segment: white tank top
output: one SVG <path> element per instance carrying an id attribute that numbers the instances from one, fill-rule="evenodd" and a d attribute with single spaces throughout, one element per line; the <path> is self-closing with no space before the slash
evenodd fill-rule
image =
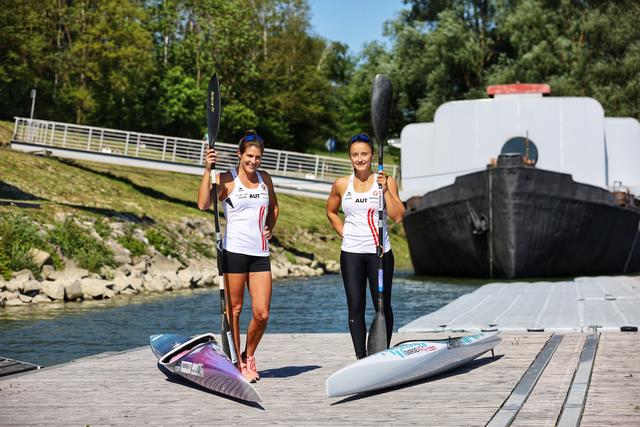
<path id="1" fill-rule="evenodd" d="M 380 197 L 380 191 L 376 182 L 377 174 L 374 174 L 374 181 L 369 190 L 361 193 L 355 192 L 353 185 L 354 175 L 352 174 L 349 178 L 348 186 L 342 198 L 342 209 L 345 215 L 342 244 L 341 249 L 346 252 L 359 253 L 376 253 L 376 249 L 378 245 L 378 197 Z M 387 223 L 386 206 L 383 212 L 384 248 L 385 253 L 392 249 L 387 231 Z"/>
<path id="2" fill-rule="evenodd" d="M 264 237 L 263 233 L 269 206 L 269 194 L 268 189 L 262 178 L 260 173 L 256 171 L 259 183 L 257 188 L 251 189 L 244 186 L 239 178 L 235 169 L 231 169 L 230 172 L 234 179 L 234 188 L 227 198 L 223 203 L 226 225 L 223 246 L 226 251 L 254 256 L 269 256 L 268 240 Z"/>

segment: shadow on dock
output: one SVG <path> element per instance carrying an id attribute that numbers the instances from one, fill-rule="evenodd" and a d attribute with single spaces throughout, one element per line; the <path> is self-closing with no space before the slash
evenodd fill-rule
<path id="1" fill-rule="evenodd" d="M 293 377 L 301 374 L 307 372 L 321 368 L 321 366 L 317 365 L 306 365 L 302 366 L 287 366 L 279 368 L 271 369 L 260 371 L 260 378 L 284 378 Z"/>
<path id="2" fill-rule="evenodd" d="M 186 380 L 179 377 L 167 377 L 166 381 L 182 385 L 192 389 L 198 390 L 211 395 L 218 397 L 241 404 L 247 406 L 262 410 L 266 410 L 263 406 L 256 402 L 253 402 L 237 398 L 224 394 L 216 392 L 192 382 Z"/>

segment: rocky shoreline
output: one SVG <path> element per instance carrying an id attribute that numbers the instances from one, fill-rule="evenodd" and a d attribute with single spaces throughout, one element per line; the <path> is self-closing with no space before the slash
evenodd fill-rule
<path id="1" fill-rule="evenodd" d="M 114 222 L 109 225 L 112 230 L 108 238 L 101 239 L 112 250 L 117 267 L 103 266 L 98 273 L 77 266 L 75 261 L 60 255 L 64 262 L 64 269 L 54 270 L 51 254 L 38 249 L 33 249 L 32 257 L 41 272 L 37 280 L 32 271 L 26 269 L 13 273 L 9 281 L 0 278 L 0 307 L 14 307 L 55 302 L 73 302 L 110 299 L 127 295 L 158 293 L 193 288 L 218 287 L 220 281 L 216 260 L 194 254 L 191 259 L 181 252 L 178 256 L 164 255 L 146 242 L 147 246 L 145 255 L 134 256 L 116 240 L 122 233 L 123 223 Z M 321 261 L 302 256 L 295 256 L 278 247 L 271 246 L 271 264 L 273 280 L 295 277 L 310 277 L 339 272 L 339 265 L 334 261 Z M 212 229 L 207 222 L 196 219 L 177 224 L 179 239 L 199 238 L 211 241 Z M 138 229 L 134 232 L 143 243 L 145 238 L 142 230 Z M 89 230 L 94 225 L 90 222 L 84 224 Z"/>
<path id="2" fill-rule="evenodd" d="M 215 260 L 197 260 L 186 266 L 176 260 L 157 254 L 152 257 L 148 257 L 133 265 L 125 264 L 115 269 L 103 268 L 100 274 L 92 273 L 85 269 L 71 265 L 61 271 L 55 271 L 50 265 L 44 265 L 42 271 L 42 280 L 36 280 L 30 270 L 23 270 L 14 274 L 13 278 L 8 281 L 0 280 L 0 307 L 9 307 L 56 302 L 96 300 L 109 299 L 124 295 L 158 293 L 193 288 L 218 287 L 220 279 Z M 334 261 L 325 265 L 306 258 L 300 260 L 299 264 L 290 263 L 286 260 L 277 257 L 271 261 L 273 279 L 297 277 L 311 277 L 329 273 L 336 273 L 338 268 Z"/>

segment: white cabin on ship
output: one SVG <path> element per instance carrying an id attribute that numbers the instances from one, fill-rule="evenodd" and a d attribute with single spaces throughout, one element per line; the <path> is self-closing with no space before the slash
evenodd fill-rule
<path id="1" fill-rule="evenodd" d="M 485 169 L 490 160 L 500 154 L 506 142 L 515 139 L 524 139 L 538 155 L 536 166 L 542 169 L 570 174 L 575 181 L 609 189 L 628 189 L 632 194 L 640 195 L 640 122 L 633 118 L 605 117 L 603 107 L 596 99 L 585 97 L 550 97 L 550 87 L 543 84 L 492 85 L 487 89 L 488 99 L 454 101 L 443 104 L 435 111 L 434 122 L 408 124 L 401 132 L 401 144 L 402 183 L 400 195 L 403 200 L 452 184 L 457 176 Z"/>

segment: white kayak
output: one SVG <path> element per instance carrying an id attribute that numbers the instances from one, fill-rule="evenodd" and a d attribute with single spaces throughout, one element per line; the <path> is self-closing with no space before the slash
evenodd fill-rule
<path id="1" fill-rule="evenodd" d="M 391 348 L 359 360 L 331 375 L 326 381 L 326 392 L 328 397 L 333 397 L 366 392 L 382 389 L 430 377 L 462 365 L 493 349 L 501 341 L 500 332 L 482 333 L 474 335 L 436 340 L 424 340 L 408 341 Z"/>

